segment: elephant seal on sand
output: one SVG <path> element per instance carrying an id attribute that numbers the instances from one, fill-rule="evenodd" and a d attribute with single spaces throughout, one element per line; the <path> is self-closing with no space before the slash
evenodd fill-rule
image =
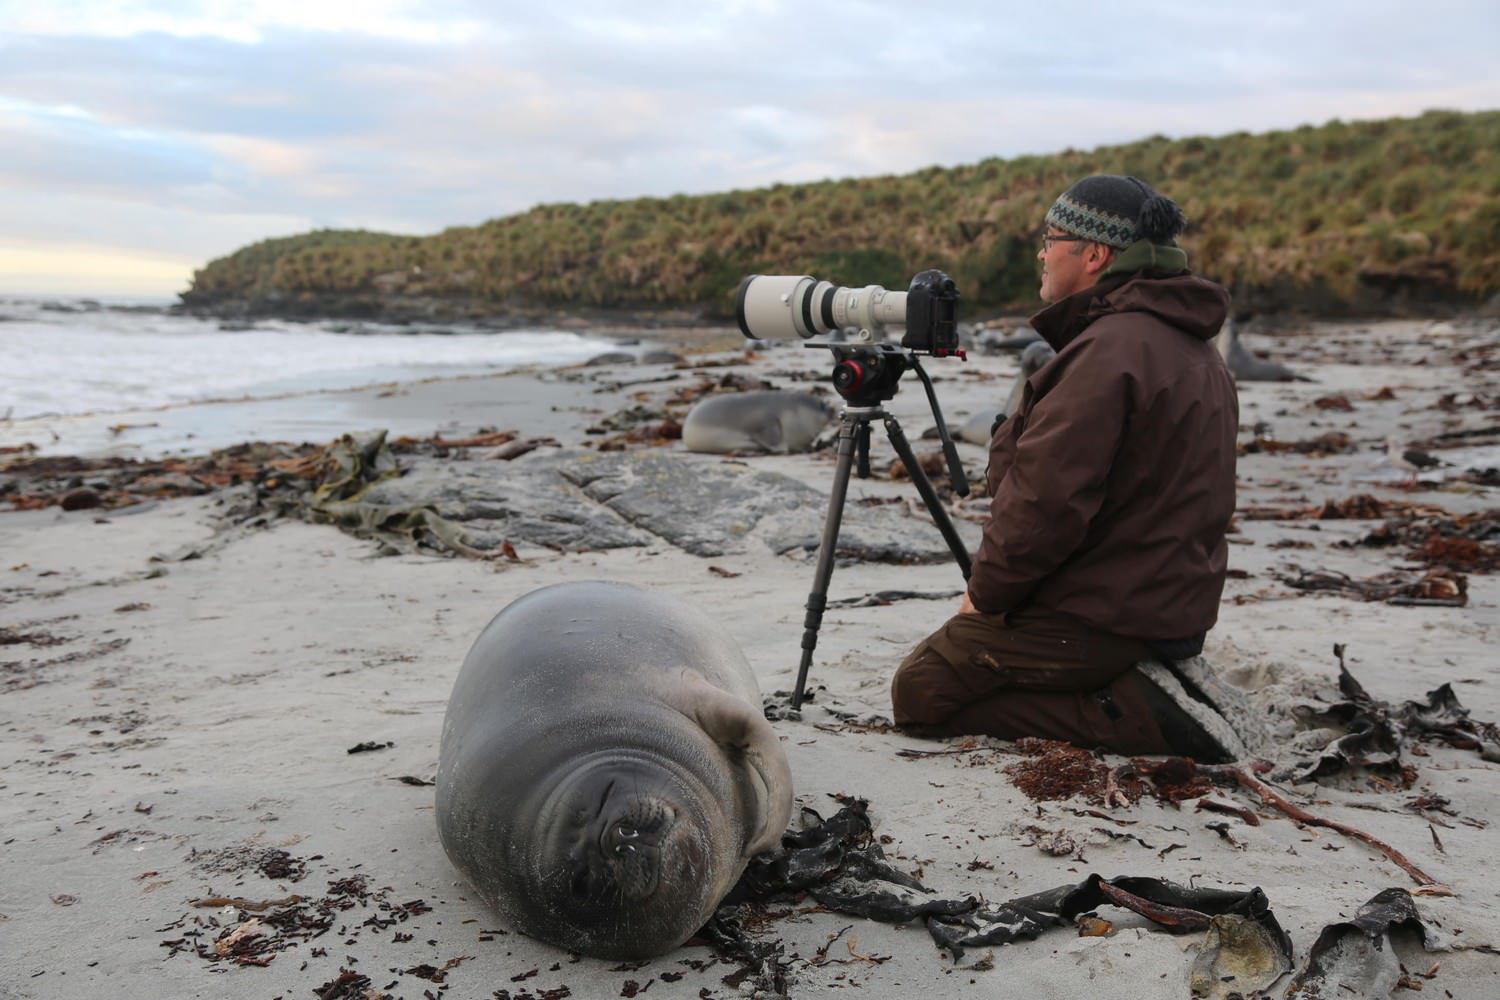
<path id="1" fill-rule="evenodd" d="M 959 439 L 983 446 L 988 446 L 999 423 L 1019 407 L 1027 380 L 1057 355 L 1055 349 L 1043 340 L 1036 340 L 1027 344 L 1021 354 L 1020 368 L 1005 402 L 999 410 L 981 410 L 972 415 L 958 430 L 955 435 Z"/>
<path id="2" fill-rule="evenodd" d="M 1227 320 L 1216 338 L 1216 344 L 1236 382 L 1315 381 L 1308 377 L 1297 373 L 1281 363 L 1262 359 L 1251 353 L 1242 343 L 1238 326 L 1232 318 Z"/>
<path id="3" fill-rule="evenodd" d="M 475 641 L 458 673 L 444 719 L 436 784 L 436 817 L 443 849 L 481 896 L 522 933 L 592 957 L 639 960 L 671 951 L 700 928 L 738 879 L 750 857 L 778 845 L 792 810 L 791 774 L 777 736 L 763 716 L 757 683 L 738 646 L 718 626 L 667 595 L 618 582 L 575 582 L 548 586 L 520 597 L 495 616 Z"/>
<path id="4" fill-rule="evenodd" d="M 682 443 L 688 451 L 714 453 L 745 452 L 770 452 L 789 453 L 805 451 L 836 414 L 833 406 L 819 397 L 804 393 L 769 390 L 755 390 L 714 395 L 702 399 L 688 413 L 682 426 Z"/>

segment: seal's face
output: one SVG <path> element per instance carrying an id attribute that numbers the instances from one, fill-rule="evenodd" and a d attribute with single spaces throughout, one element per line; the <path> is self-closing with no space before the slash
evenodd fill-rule
<path id="1" fill-rule="evenodd" d="M 648 900 L 659 888 L 663 860 L 670 862 L 677 828 L 677 812 L 670 800 L 627 790 L 621 781 L 612 779 L 604 790 L 596 813 L 591 819 L 583 807 L 569 859 L 573 873 L 573 897 L 583 903 L 617 896 L 624 902 Z"/>
<path id="2" fill-rule="evenodd" d="M 536 842 L 543 847 L 535 854 L 534 882 L 526 896 L 535 904 L 535 924 L 528 932 L 594 955 L 628 957 L 659 953 L 690 937 L 707 919 L 725 887 L 707 885 L 706 873 L 714 870 L 711 825 L 693 804 L 699 797 L 683 794 L 677 776 L 654 762 L 635 760 L 625 763 L 617 756 L 606 764 L 577 771 L 547 806 L 552 828 Z"/>

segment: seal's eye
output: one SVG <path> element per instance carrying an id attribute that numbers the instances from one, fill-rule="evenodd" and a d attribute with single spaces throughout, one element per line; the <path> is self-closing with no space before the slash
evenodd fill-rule
<path id="1" fill-rule="evenodd" d="M 637 838 L 640 832 L 632 826 L 622 825 L 617 828 L 617 833 L 620 838 L 628 840 Z"/>

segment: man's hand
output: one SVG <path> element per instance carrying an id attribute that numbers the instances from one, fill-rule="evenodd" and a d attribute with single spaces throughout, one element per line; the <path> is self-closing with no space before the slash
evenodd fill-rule
<path id="1" fill-rule="evenodd" d="M 967 590 L 965 590 L 959 611 L 960 614 L 971 614 L 978 613 L 973 603 Z"/>

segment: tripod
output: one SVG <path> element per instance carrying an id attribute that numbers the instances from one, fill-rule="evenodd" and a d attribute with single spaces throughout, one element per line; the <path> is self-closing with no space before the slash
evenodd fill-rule
<path id="1" fill-rule="evenodd" d="M 969 554 L 928 478 L 918 462 L 896 418 L 884 409 L 878 396 L 874 400 L 856 399 L 857 405 L 846 405 L 842 411 L 835 474 L 812 587 L 806 606 L 801 661 L 791 703 L 794 710 L 801 707 L 808 672 L 827 601 L 827 588 L 831 577 L 850 472 L 858 452 L 860 477 L 869 477 L 868 452 L 872 420 L 882 418 L 888 436 L 967 580 L 971 566 Z M 905 362 L 919 373 L 937 421 L 952 479 L 960 496 L 968 494 L 968 486 L 957 453 L 940 413 L 931 381 L 913 356 Z M 888 390 L 892 396 L 896 388 L 893 380 Z M 835 385 L 842 387 L 836 374 Z"/>

